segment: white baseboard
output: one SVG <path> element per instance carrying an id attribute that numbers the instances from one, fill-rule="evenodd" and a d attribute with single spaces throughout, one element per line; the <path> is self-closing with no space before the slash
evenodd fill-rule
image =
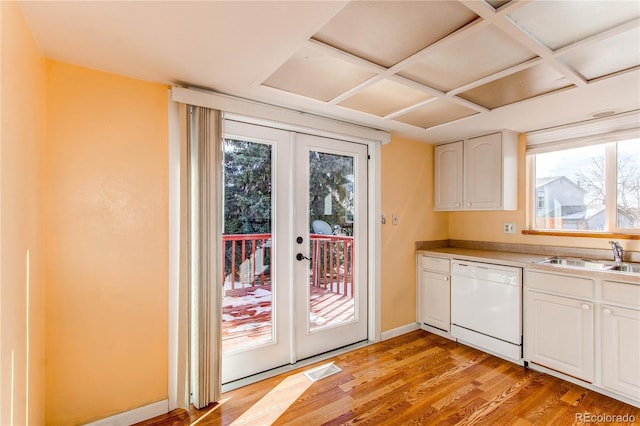
<path id="1" fill-rule="evenodd" d="M 411 323 L 391 330 L 385 331 L 381 333 L 381 339 L 382 341 L 390 339 L 415 330 L 418 330 L 420 327 L 418 323 Z"/>
<path id="2" fill-rule="evenodd" d="M 85 424 L 87 426 L 125 426 L 140 422 L 167 413 L 168 411 L 168 400 L 163 400 L 121 413 L 93 422 Z"/>

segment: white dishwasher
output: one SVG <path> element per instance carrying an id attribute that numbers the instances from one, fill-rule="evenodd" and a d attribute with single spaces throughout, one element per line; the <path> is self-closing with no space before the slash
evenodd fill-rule
<path id="1" fill-rule="evenodd" d="M 522 268 L 459 260 L 454 259 L 452 263 L 451 284 L 451 335 L 457 339 L 518 363 L 522 363 Z"/>

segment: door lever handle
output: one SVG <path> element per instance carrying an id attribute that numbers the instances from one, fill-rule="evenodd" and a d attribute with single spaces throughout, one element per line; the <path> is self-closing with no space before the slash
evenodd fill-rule
<path id="1" fill-rule="evenodd" d="M 301 253 L 299 253 L 296 255 L 296 259 L 299 261 L 303 260 L 304 259 L 308 260 L 310 261 L 311 259 L 305 256 Z"/>

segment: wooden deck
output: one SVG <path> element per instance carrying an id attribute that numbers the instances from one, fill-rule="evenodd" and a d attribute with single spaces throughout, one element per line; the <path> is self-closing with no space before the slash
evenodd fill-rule
<path id="1" fill-rule="evenodd" d="M 587 424 L 601 416 L 619 416 L 634 420 L 608 423 L 600 422 L 592 424 L 637 424 L 640 420 L 640 409 L 560 379 L 525 368 L 461 344 L 418 330 L 395 338 L 358 349 L 319 363 L 333 362 L 343 371 L 316 382 L 311 382 L 303 374 L 310 366 L 258 382 L 223 394 L 219 403 L 200 410 L 178 410 L 142 423 L 146 426 L 188 425 L 197 420 L 199 426 L 214 425 L 332 425 L 355 424 L 390 425 L 558 425 Z"/>
<path id="2" fill-rule="evenodd" d="M 227 290 L 223 302 L 223 317 L 222 328 L 223 352 L 232 351 L 255 344 L 270 341 L 272 333 L 271 285 L 246 287 L 241 289 Z M 312 329 L 354 319 L 354 298 L 344 296 L 323 288 L 310 286 L 311 324 Z"/>

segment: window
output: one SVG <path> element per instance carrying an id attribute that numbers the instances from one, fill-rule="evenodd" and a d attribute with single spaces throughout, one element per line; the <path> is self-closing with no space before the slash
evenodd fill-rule
<path id="1" fill-rule="evenodd" d="M 544 231 L 564 231 L 598 233 L 640 233 L 640 138 L 629 138 L 621 140 L 611 140 L 549 144 L 536 147 L 528 152 L 532 200 L 529 205 L 536 206 L 531 210 L 529 229 Z"/>
<path id="2" fill-rule="evenodd" d="M 545 194 L 544 190 L 539 190 L 537 191 L 538 195 L 537 202 L 537 207 L 539 212 L 545 208 Z"/>

